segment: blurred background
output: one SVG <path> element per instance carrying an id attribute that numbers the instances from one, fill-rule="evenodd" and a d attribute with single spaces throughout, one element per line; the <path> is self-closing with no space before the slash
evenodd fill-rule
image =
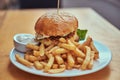
<path id="1" fill-rule="evenodd" d="M 73 8 L 86 7 L 90 7 L 92 8 L 102 16 L 114 25 L 119 29 L 120 29 L 120 0 L 59 0 L 61 1 L 60 4 L 60 8 Z M 57 0 L 0 0 L 0 8 L 1 10 L 14 9 L 29 9 L 44 8 L 56 8 L 57 6 Z"/>

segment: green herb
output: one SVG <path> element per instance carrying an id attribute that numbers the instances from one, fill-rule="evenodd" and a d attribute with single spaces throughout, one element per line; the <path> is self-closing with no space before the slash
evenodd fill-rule
<path id="1" fill-rule="evenodd" d="M 79 36 L 79 40 L 84 40 L 86 36 L 86 34 L 88 30 L 83 30 L 77 29 L 77 35 Z"/>

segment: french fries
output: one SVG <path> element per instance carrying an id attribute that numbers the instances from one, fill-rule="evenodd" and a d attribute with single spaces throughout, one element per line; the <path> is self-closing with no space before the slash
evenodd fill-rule
<path id="1" fill-rule="evenodd" d="M 38 60 L 36 56 L 35 58 L 35 56 L 26 54 L 24 57 L 24 59 L 25 59 L 31 62 L 34 62 Z"/>
<path id="2" fill-rule="evenodd" d="M 80 68 L 81 65 L 74 65 L 73 67 L 77 69 L 81 69 Z"/>
<path id="3" fill-rule="evenodd" d="M 92 69 L 94 61 L 94 53 L 96 52 L 92 51 L 91 50 L 90 61 L 88 65 L 88 68 L 91 69 Z"/>
<path id="4" fill-rule="evenodd" d="M 77 57 L 78 56 L 84 58 L 85 56 L 85 55 L 82 51 L 77 48 L 74 50 L 73 51 Z"/>
<path id="5" fill-rule="evenodd" d="M 75 46 L 73 45 L 68 44 L 64 43 L 60 44 L 59 45 L 59 46 L 68 50 L 75 50 Z"/>
<path id="6" fill-rule="evenodd" d="M 39 49 L 40 56 L 44 56 L 45 52 L 44 45 L 42 42 Z"/>
<path id="7" fill-rule="evenodd" d="M 45 51 L 48 51 L 54 47 L 54 44 L 52 44 L 46 48 Z"/>
<path id="8" fill-rule="evenodd" d="M 56 46 L 54 47 L 47 52 L 50 53 L 59 48 L 60 47 Z"/>
<path id="9" fill-rule="evenodd" d="M 87 46 L 85 46 L 86 50 L 86 54 L 85 61 L 84 59 L 82 66 L 81 64 L 81 69 L 84 70 L 88 69 L 87 68 L 88 63 L 89 65 L 90 59 L 90 55 L 91 51 L 89 47 Z"/>
<path id="10" fill-rule="evenodd" d="M 59 55 L 55 55 L 55 59 L 59 65 L 64 63 L 64 62 L 61 56 Z"/>
<path id="11" fill-rule="evenodd" d="M 26 66 L 31 67 L 33 64 L 32 63 L 28 61 L 23 58 L 21 58 L 19 54 L 15 54 L 15 57 L 17 61 Z"/>
<path id="12" fill-rule="evenodd" d="M 52 66 L 54 62 L 54 57 L 52 55 L 49 59 L 48 63 L 46 65 L 44 70 L 45 72 L 49 70 Z"/>
<path id="13" fill-rule="evenodd" d="M 92 43 L 92 38 L 88 36 L 86 40 L 83 44 L 78 46 L 79 49 L 83 51 L 86 49 L 83 47 L 88 46 L 90 46 L 91 41 Z"/>
<path id="14" fill-rule="evenodd" d="M 29 60 L 30 62 L 34 62 L 37 61 L 37 57 L 33 56 L 34 55 L 29 55 L 28 61 Z"/>
<path id="15" fill-rule="evenodd" d="M 35 61 L 34 64 L 35 68 L 39 70 L 43 69 L 43 65 L 38 61 Z"/>
<path id="16" fill-rule="evenodd" d="M 33 44 L 28 43 L 26 46 L 28 48 L 34 50 L 39 50 L 39 47 Z"/>
<path id="17" fill-rule="evenodd" d="M 64 38 L 60 38 L 59 41 L 65 43 L 66 41 L 66 39 Z"/>
<path id="18" fill-rule="evenodd" d="M 40 56 L 40 52 L 35 50 L 33 51 L 33 55 L 37 57 Z"/>
<path id="19" fill-rule="evenodd" d="M 84 61 L 81 57 L 77 57 L 77 63 L 82 64 L 83 60 Z"/>
<path id="20" fill-rule="evenodd" d="M 55 55 L 58 55 L 69 52 L 65 49 L 63 48 L 59 48 L 57 49 L 52 52 L 54 56 Z"/>
<path id="21" fill-rule="evenodd" d="M 95 53 L 94 56 L 95 54 L 94 58 L 96 61 L 99 57 L 99 53 L 95 46 L 94 47 L 94 43 L 92 41 L 90 44 L 91 49 L 96 52 Z"/>
<path id="22" fill-rule="evenodd" d="M 52 68 L 55 69 L 57 69 L 59 65 L 57 64 L 53 64 Z"/>
<path id="23" fill-rule="evenodd" d="M 73 67 L 75 63 L 73 56 L 69 53 L 68 53 L 67 57 L 68 65 L 69 67 Z"/>
<path id="24" fill-rule="evenodd" d="M 24 65 L 29 67 L 33 66 L 38 70 L 43 70 L 45 72 L 52 74 L 60 73 L 66 70 L 69 70 L 74 68 L 79 70 L 79 69 L 83 70 L 92 69 L 94 65 L 94 60 L 97 60 L 99 57 L 99 52 L 95 46 L 91 37 L 88 37 L 84 43 L 82 44 L 78 44 L 80 43 L 76 42 L 74 38 L 67 39 L 63 38 L 59 38 L 58 41 L 55 42 L 55 41 L 56 40 L 52 41 L 48 39 L 42 40 L 40 45 L 39 46 L 31 44 L 30 43 L 25 46 L 29 49 L 31 49 L 31 51 L 25 53 L 24 58 L 20 57 L 20 55 L 16 54 L 15 57 L 17 61 Z"/>
<path id="25" fill-rule="evenodd" d="M 75 47 L 75 49 L 73 49 L 73 53 L 74 52 L 76 56 L 83 57 L 84 59 L 85 55 L 85 54 L 74 45 L 74 43 L 73 43 L 69 40 L 68 39 L 68 44 L 70 44 L 70 45 Z"/>
<path id="26" fill-rule="evenodd" d="M 64 71 L 66 69 L 64 68 L 60 68 L 58 69 L 52 69 L 48 70 L 48 73 L 53 74 L 59 73 Z"/>

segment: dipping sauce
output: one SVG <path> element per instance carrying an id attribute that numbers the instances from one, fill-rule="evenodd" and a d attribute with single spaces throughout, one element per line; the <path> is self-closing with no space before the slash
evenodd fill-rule
<path id="1" fill-rule="evenodd" d="M 34 39 L 35 39 L 35 36 L 34 36 L 30 34 L 21 34 L 16 37 L 19 42 L 24 43 L 34 43 L 32 44 L 36 43 Z"/>
<path id="2" fill-rule="evenodd" d="M 14 40 L 12 41 L 14 41 L 14 45 L 16 50 L 22 52 L 26 52 L 28 49 L 26 47 L 27 44 L 30 43 L 36 45 L 39 43 L 35 41 L 35 36 L 31 34 L 27 34 L 21 33 L 23 34 L 17 34 L 14 36 Z"/>

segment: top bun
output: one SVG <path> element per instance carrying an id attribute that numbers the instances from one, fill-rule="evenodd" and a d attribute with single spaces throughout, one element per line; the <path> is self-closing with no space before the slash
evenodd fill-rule
<path id="1" fill-rule="evenodd" d="M 60 12 L 59 15 L 56 13 L 58 12 L 54 13 L 47 13 L 41 16 L 38 20 L 35 25 L 35 30 L 38 35 L 46 36 L 50 37 L 51 36 L 63 36 L 67 35 L 72 32 L 76 31 L 78 27 L 78 21 L 76 17 L 68 13 L 64 12 Z"/>

